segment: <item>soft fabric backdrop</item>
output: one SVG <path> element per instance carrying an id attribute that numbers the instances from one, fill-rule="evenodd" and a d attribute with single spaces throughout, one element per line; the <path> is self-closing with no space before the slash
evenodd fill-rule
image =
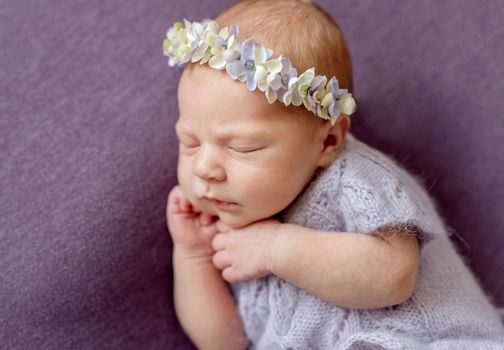
<path id="1" fill-rule="evenodd" d="M 184 17 L 195 21 L 215 16 L 233 1 L 33 0 L 0 1 L 0 342 L 2 349 L 189 349 L 193 348 L 177 324 L 172 305 L 171 243 L 166 227 L 164 212 L 168 190 L 175 184 L 176 144 L 172 125 L 177 116 L 176 91 L 180 70 L 169 69 L 161 52 L 161 43 L 168 25 Z M 353 57 L 358 112 L 352 125 L 355 135 L 391 155 L 425 179 L 430 192 L 438 202 L 446 223 L 462 237 L 453 240 L 496 303 L 504 307 L 503 204 L 503 104 L 504 16 L 502 0 L 476 2 L 467 0 L 423 1 L 324 0 L 318 2 L 338 20 L 347 36 Z"/>

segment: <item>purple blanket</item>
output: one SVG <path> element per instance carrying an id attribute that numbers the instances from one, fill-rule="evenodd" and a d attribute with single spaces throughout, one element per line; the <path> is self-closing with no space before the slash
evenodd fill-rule
<path id="1" fill-rule="evenodd" d="M 172 303 L 171 244 L 165 222 L 166 195 L 175 182 L 176 146 L 173 124 L 177 116 L 176 91 L 180 71 L 168 69 L 160 47 L 168 25 L 184 17 L 195 20 L 215 16 L 233 1 L 87 0 L 0 0 L 0 349 L 193 349 L 176 320 Z M 503 250 L 504 162 L 504 126 L 503 122 L 504 60 L 504 8 L 500 0 L 477 2 L 462 0 L 408 2 L 392 0 L 386 2 L 341 0 L 337 5 L 328 0 L 316 2 L 329 11 L 340 24 L 347 36 L 354 64 L 355 92 L 359 107 L 352 126 L 354 135 L 394 157 L 411 171 L 425 178 L 447 224 L 463 238 L 454 242 L 497 305 L 504 306 Z"/>

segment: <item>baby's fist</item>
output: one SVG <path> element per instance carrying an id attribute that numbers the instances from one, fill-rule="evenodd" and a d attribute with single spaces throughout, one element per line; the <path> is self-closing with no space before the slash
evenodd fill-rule
<path id="1" fill-rule="evenodd" d="M 178 184 L 170 192 L 168 196 L 166 213 L 167 217 L 167 223 L 174 245 L 183 250 L 190 251 L 199 251 L 208 255 L 212 254 L 211 245 L 212 238 L 217 234 L 216 222 L 216 218 L 207 213 L 203 213 L 192 205 L 187 198 Z"/>

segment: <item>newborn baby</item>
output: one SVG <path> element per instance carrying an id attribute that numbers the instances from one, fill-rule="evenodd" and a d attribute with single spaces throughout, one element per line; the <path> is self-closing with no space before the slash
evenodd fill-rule
<path id="1" fill-rule="evenodd" d="M 169 29 L 163 47 L 171 65 L 187 63 L 179 83 L 178 98 L 180 115 L 175 127 L 180 143 L 177 174 L 179 183 L 169 194 L 167 208 L 168 226 L 173 242 L 174 294 L 177 317 L 188 336 L 201 349 L 339 349 L 423 349 L 425 345 L 433 349 L 503 349 L 502 325 L 492 305 L 450 242 L 445 228 L 420 180 L 409 174 L 388 156 L 366 145 L 348 133 L 354 109 L 350 57 L 340 28 L 319 6 L 296 0 L 277 1 L 243 1 L 226 10 L 214 21 L 177 23 Z"/>

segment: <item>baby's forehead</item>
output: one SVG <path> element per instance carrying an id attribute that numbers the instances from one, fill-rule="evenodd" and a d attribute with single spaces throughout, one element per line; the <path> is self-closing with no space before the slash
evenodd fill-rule
<path id="1" fill-rule="evenodd" d="M 238 117 L 231 115 L 220 114 L 222 115 L 185 114 L 181 113 L 175 125 L 177 134 L 187 134 L 189 135 L 203 133 L 211 135 L 216 139 L 225 140 L 233 138 L 242 138 L 258 140 L 268 138 L 275 138 L 280 136 L 285 133 L 287 122 L 280 120 L 274 120 L 271 118 L 258 118 L 257 115 L 243 115 Z"/>
<path id="2" fill-rule="evenodd" d="M 317 117 L 313 114 L 307 116 L 302 107 L 286 106 L 279 102 L 269 103 L 264 93 L 258 90 L 249 91 L 244 83 L 230 79 L 225 72 L 195 65 L 189 65 L 184 72 L 180 80 L 179 97 L 180 124 L 188 131 L 192 130 L 196 133 L 203 128 L 217 134 L 222 133 L 226 134 L 245 135 L 255 134 L 257 138 L 261 137 L 277 138 L 287 133 L 292 137 L 306 134 Z"/>
<path id="3" fill-rule="evenodd" d="M 277 120 L 274 122 L 267 122 L 246 118 L 238 118 L 234 121 L 227 123 L 220 122 L 221 118 L 202 118 L 199 116 L 181 115 L 176 124 L 176 132 L 179 138 L 188 142 L 201 142 L 225 145 L 259 146 L 264 147 L 276 145 L 287 145 L 302 142 L 311 143 L 315 136 L 314 128 L 305 127 L 300 123 L 296 123 L 291 120 Z M 269 119 L 274 120 L 274 115 Z"/>
<path id="4" fill-rule="evenodd" d="M 223 123 L 229 124 L 233 123 L 244 124 L 248 126 L 258 124 L 275 124 L 273 119 L 267 117 L 273 114 L 281 114 L 278 103 L 269 104 L 264 94 L 259 91 L 249 91 L 246 86 L 241 82 L 230 79 L 224 72 L 207 68 L 196 67 L 183 72 L 179 85 L 178 94 L 180 114 L 184 117 L 193 119 L 196 117 L 201 118 L 203 114 L 210 118 L 218 118 Z"/>

